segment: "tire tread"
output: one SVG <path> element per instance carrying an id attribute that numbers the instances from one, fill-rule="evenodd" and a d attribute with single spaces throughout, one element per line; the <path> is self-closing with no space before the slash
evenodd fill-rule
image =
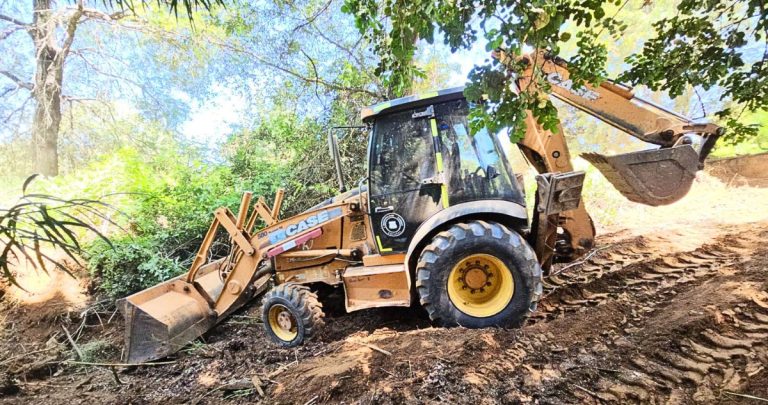
<path id="1" fill-rule="evenodd" d="M 416 288 L 419 294 L 420 302 L 432 321 L 439 324 L 444 323 L 437 306 L 438 292 L 430 291 L 430 280 L 435 269 L 431 268 L 438 258 L 453 245 L 469 237 L 490 237 L 509 244 L 512 249 L 522 250 L 527 265 L 517 269 L 526 283 L 526 287 L 530 294 L 531 301 L 528 309 L 519 322 L 521 326 L 525 321 L 536 309 L 543 290 L 541 268 L 531 248 L 519 234 L 498 223 L 479 220 L 474 220 L 466 223 L 458 223 L 453 225 L 448 229 L 437 234 L 427 246 L 421 251 L 416 269 Z"/>
<path id="2" fill-rule="evenodd" d="M 305 340 L 313 335 L 316 329 L 324 325 L 322 305 L 319 301 L 317 294 L 311 291 L 309 286 L 292 283 L 285 283 L 277 286 L 265 294 L 263 301 L 262 319 L 264 327 L 268 332 L 267 335 L 277 344 L 284 347 L 292 347 L 301 344 Z M 287 342 L 274 338 L 268 330 L 269 326 L 268 318 L 268 307 L 275 301 L 281 299 L 286 301 L 294 308 L 288 308 L 296 311 L 297 319 L 302 323 L 304 330 L 304 334 L 298 342 Z"/>

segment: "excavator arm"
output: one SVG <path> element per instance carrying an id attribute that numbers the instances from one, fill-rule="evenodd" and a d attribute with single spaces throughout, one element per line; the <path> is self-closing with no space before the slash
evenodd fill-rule
<path id="1" fill-rule="evenodd" d="M 680 199 L 688 192 L 696 174 L 724 129 L 711 123 L 700 124 L 672 111 L 635 96 L 631 88 L 607 80 L 599 86 L 574 87 L 565 61 L 540 50 L 522 58 L 528 69 L 516 79 L 517 91 L 540 91 L 532 79 L 535 73 L 542 75 L 551 84 L 551 95 L 642 141 L 660 146 L 660 148 L 614 156 L 606 156 L 595 153 L 581 155 L 600 170 L 616 189 L 631 201 L 654 206 L 669 204 Z M 526 135 L 518 144 L 524 155 L 539 173 L 561 173 L 573 171 L 571 158 L 561 125 L 554 131 L 544 130 L 529 112 L 526 121 Z M 595 229 L 582 201 L 576 209 L 560 213 L 548 231 L 551 235 L 542 239 L 557 240 L 554 250 L 554 261 L 570 262 L 585 254 L 593 245 Z M 509 65 L 514 61 L 504 51 L 497 51 L 494 56 L 503 64 Z M 551 237 L 557 232 L 557 238 Z"/>

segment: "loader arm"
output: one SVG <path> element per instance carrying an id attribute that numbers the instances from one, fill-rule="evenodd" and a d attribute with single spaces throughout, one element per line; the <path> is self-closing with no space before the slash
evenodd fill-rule
<path id="1" fill-rule="evenodd" d="M 292 251 L 308 242 L 328 241 L 337 248 L 329 252 L 336 256 L 350 256 L 358 254 L 351 249 L 341 249 L 341 221 L 352 214 L 359 215 L 360 207 L 357 203 L 343 202 L 331 204 L 282 220 L 277 217 L 284 193 L 280 189 L 271 210 L 261 197 L 249 211 L 251 192 L 245 193 L 237 216 L 225 207 L 215 210 L 212 223 L 187 274 L 182 275 L 120 300 L 119 306 L 126 320 L 126 341 L 125 360 L 130 363 L 138 363 L 163 357 L 179 350 L 190 341 L 203 334 L 255 296 L 264 291 L 275 270 L 272 266 L 276 255 L 298 253 L 310 256 L 328 255 L 329 250 L 310 250 Z M 231 251 L 229 256 L 209 262 L 210 250 L 219 228 L 223 228 L 230 239 Z M 258 216 L 268 225 L 257 232 L 251 232 Z"/>
<path id="2" fill-rule="evenodd" d="M 594 153 L 581 155 L 599 169 L 612 184 L 626 197 L 635 202 L 654 206 L 668 204 L 678 200 L 687 193 L 695 175 L 724 129 L 711 123 L 699 124 L 681 115 L 635 96 L 629 87 L 606 80 L 599 86 L 574 87 L 565 60 L 550 57 L 546 51 L 539 51 L 522 57 L 528 68 L 516 80 L 517 91 L 541 91 L 532 80 L 534 73 L 540 73 L 551 85 L 551 95 L 642 141 L 661 146 L 658 150 L 643 151 L 611 157 Z M 562 126 L 555 131 L 544 130 L 529 111 L 526 120 L 526 134 L 518 144 L 522 152 L 539 173 L 562 173 L 574 170 Z M 563 231 L 556 246 L 555 261 L 570 262 L 585 254 L 593 245 L 595 229 L 582 200 L 577 209 L 560 213 L 558 223 L 552 225 L 549 232 L 554 234 L 559 226 Z M 502 64 L 509 65 L 515 61 L 503 51 L 498 51 L 493 54 Z M 688 134 L 700 136 L 703 141 L 698 151 L 693 148 Z"/>

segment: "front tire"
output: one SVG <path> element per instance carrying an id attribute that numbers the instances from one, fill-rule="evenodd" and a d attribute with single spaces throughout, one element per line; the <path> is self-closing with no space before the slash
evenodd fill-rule
<path id="1" fill-rule="evenodd" d="M 294 347 L 302 344 L 304 340 L 312 336 L 323 323 L 323 315 L 322 306 L 313 292 L 306 286 L 288 283 L 275 287 L 266 294 L 262 302 L 262 320 L 266 334 L 273 342 L 282 347 Z"/>
<path id="2" fill-rule="evenodd" d="M 459 223 L 436 235 L 421 253 L 417 267 L 416 284 L 421 303 L 433 321 L 443 326 L 459 326 L 478 328 L 495 326 L 508 327 L 519 327 L 535 309 L 542 292 L 541 270 L 533 250 L 518 233 L 511 231 L 501 224 L 477 220 L 466 223 Z"/>

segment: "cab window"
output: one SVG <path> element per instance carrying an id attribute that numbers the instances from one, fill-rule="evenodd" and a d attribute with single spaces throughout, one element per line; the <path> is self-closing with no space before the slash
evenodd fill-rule
<path id="1" fill-rule="evenodd" d="M 433 143 L 428 120 L 412 118 L 413 110 L 408 110 L 385 117 L 377 121 L 374 127 L 375 141 L 371 155 L 372 159 L 370 166 L 372 193 L 378 195 L 401 191 L 418 189 L 423 180 L 435 176 L 435 160 Z"/>

